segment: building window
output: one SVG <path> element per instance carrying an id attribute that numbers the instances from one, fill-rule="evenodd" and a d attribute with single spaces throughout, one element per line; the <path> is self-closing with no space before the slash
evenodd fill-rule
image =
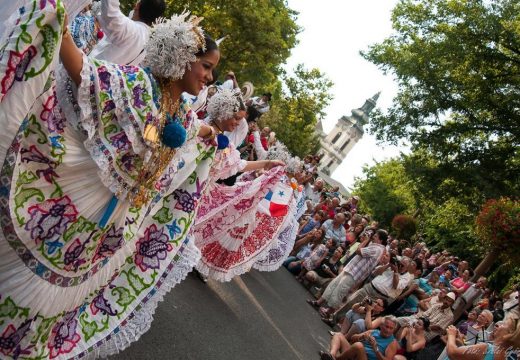
<path id="1" fill-rule="evenodd" d="M 349 143 L 350 141 L 350 139 L 349 139 L 341 146 L 340 151 L 343 151 Z"/>
<path id="2" fill-rule="evenodd" d="M 333 137 L 332 144 L 335 144 L 340 137 L 341 137 L 342 133 L 343 132 L 339 132 L 334 138 Z"/>
<path id="3" fill-rule="evenodd" d="M 327 168 L 330 168 L 333 164 L 334 163 L 334 159 L 332 159 L 327 166 Z"/>

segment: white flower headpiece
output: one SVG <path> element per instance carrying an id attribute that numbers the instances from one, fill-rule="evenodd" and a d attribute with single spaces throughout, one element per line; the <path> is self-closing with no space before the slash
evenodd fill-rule
<path id="1" fill-rule="evenodd" d="M 195 54 L 201 50 L 205 50 L 205 42 L 202 28 L 198 26 L 202 18 L 191 16 L 189 12 L 185 12 L 179 15 L 174 15 L 169 19 L 159 18 L 153 26 L 149 40 L 145 46 L 146 54 L 143 62 L 145 66 L 149 67 L 153 75 L 163 78 L 175 80 L 182 78 L 186 69 L 190 67 L 190 63 L 197 60 Z"/>
<path id="2" fill-rule="evenodd" d="M 298 156 L 294 158 L 285 145 L 281 141 L 276 141 L 275 144 L 270 146 L 267 153 L 267 160 L 279 160 L 283 161 L 286 165 L 286 171 L 290 173 L 296 173 L 302 170 L 302 165 L 301 161 Z"/>
<path id="3" fill-rule="evenodd" d="M 240 110 L 241 99 L 241 95 L 239 89 L 235 89 L 231 90 L 229 89 L 219 88 L 216 94 L 215 94 L 209 99 L 207 107 L 207 111 L 210 119 L 215 121 L 220 121 L 229 119 L 233 117 L 235 113 Z"/>

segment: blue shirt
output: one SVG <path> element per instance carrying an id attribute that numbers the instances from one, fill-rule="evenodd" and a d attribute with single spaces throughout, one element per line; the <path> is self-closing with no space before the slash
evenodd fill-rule
<path id="1" fill-rule="evenodd" d="M 381 353 L 385 354 L 387 348 L 395 339 L 394 335 L 389 336 L 391 337 L 383 338 L 380 333 L 380 330 L 375 330 L 371 332 L 371 334 L 375 339 Z M 377 357 L 373 349 L 371 344 L 367 341 L 363 342 L 367 358 L 369 360 L 377 360 Z"/>

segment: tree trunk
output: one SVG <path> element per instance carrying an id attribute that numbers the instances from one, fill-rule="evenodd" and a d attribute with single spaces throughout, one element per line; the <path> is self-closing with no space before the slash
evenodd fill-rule
<path id="1" fill-rule="evenodd" d="M 490 269 L 497 259 L 499 254 L 498 250 L 496 249 L 491 249 L 481 261 L 474 271 L 474 276 L 472 280 L 473 282 L 477 281 L 479 277 L 484 276 Z"/>

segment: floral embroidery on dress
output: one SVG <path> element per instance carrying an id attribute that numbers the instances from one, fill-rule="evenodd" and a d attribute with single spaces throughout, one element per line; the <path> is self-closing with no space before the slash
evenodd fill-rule
<path id="1" fill-rule="evenodd" d="M 75 221 L 78 214 L 77 210 L 71 202 L 69 196 L 65 196 L 57 199 L 50 199 L 38 205 L 31 206 L 27 212 L 32 216 L 25 226 L 26 230 L 30 231 L 31 237 L 36 243 L 53 240 L 63 235 L 67 227 L 71 222 Z"/>
<path id="2" fill-rule="evenodd" d="M 76 311 L 72 311 L 65 315 L 60 322 L 56 323 L 51 332 L 51 336 L 49 340 L 48 348 L 50 349 L 50 359 L 55 358 L 61 354 L 65 354 L 71 352 L 75 346 L 80 340 L 81 338 L 77 331 L 78 321 L 75 319 Z"/>
<path id="3" fill-rule="evenodd" d="M 143 271 L 145 271 L 150 268 L 155 269 L 160 268 L 160 261 L 165 259 L 167 255 L 167 252 L 171 251 L 173 248 L 169 241 L 168 236 L 164 233 L 162 228 L 158 229 L 156 225 L 151 225 L 145 232 L 144 237 L 137 242 L 135 260 L 136 265 Z"/>
<path id="4" fill-rule="evenodd" d="M 24 79 L 24 75 L 32 59 L 36 57 L 37 51 L 35 47 L 31 45 L 25 51 L 21 52 L 17 52 L 11 51 L 9 55 L 9 61 L 8 59 L 7 69 L 4 77 L 1 81 L 2 93 L 6 94 L 13 85 L 15 81 L 21 81 Z"/>

